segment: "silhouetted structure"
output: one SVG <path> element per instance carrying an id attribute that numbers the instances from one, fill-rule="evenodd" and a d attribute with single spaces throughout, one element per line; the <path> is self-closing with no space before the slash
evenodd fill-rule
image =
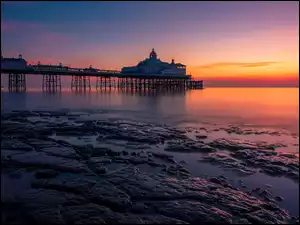
<path id="1" fill-rule="evenodd" d="M 9 90 L 14 91 L 26 91 L 26 74 L 43 75 L 42 89 L 45 91 L 49 91 L 53 92 L 61 90 L 61 76 L 72 76 L 71 89 L 81 90 L 80 89 L 91 90 L 90 77 L 96 77 L 96 89 L 109 88 L 134 89 L 138 90 L 145 89 L 183 89 L 199 89 L 203 88 L 203 81 L 198 81 L 192 80 L 190 75 L 186 75 L 186 67 L 182 64 L 175 64 L 173 59 L 171 64 L 165 63 L 159 60 L 156 53 L 153 49 L 149 56 L 149 58 L 139 63 L 135 72 L 129 73 L 130 69 L 123 68 L 122 72 L 114 70 L 102 70 L 90 67 L 88 68 L 72 68 L 61 64 L 57 65 L 42 65 L 40 62 L 36 65 L 31 65 L 27 66 L 27 62 L 20 55 L 18 59 L 10 59 L 1 57 L 1 73 L 9 74 Z"/>
<path id="2" fill-rule="evenodd" d="M 148 58 L 140 62 L 135 66 L 131 67 L 123 67 L 121 71 L 124 74 L 137 74 L 141 75 L 146 74 L 160 74 L 165 75 L 163 74 L 174 75 L 186 75 L 186 66 L 180 63 L 174 63 L 174 59 L 173 58 L 171 63 L 163 62 L 158 58 L 154 48 L 153 48 Z"/>

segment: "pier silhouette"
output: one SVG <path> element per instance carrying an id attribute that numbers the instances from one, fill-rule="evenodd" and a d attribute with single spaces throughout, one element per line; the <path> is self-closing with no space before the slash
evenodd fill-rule
<path id="1" fill-rule="evenodd" d="M 96 77 L 96 89 L 108 88 L 129 89 L 139 90 L 146 89 L 178 89 L 182 90 L 189 89 L 203 89 L 203 80 L 194 80 L 191 75 L 184 74 L 186 73 L 185 65 L 179 63 L 175 64 L 173 59 L 171 64 L 163 62 L 156 58 L 156 53 L 151 51 L 150 58 L 139 64 L 135 67 L 124 67 L 121 71 L 100 69 L 94 68 L 90 64 L 89 68 L 75 68 L 64 66 L 60 63 L 59 65 L 44 65 L 39 62 L 35 65 L 28 65 L 21 55 L 17 58 L 5 58 L 1 57 L 1 74 L 8 74 L 8 87 L 9 91 L 20 92 L 26 91 L 26 75 L 35 75 L 43 77 L 41 86 L 43 91 L 50 92 L 54 92 L 61 91 L 62 85 L 62 81 L 61 77 L 66 76 L 71 76 L 71 90 L 89 90 L 92 88 L 91 83 L 91 77 Z M 162 66 L 162 69 L 157 70 L 159 62 Z"/>

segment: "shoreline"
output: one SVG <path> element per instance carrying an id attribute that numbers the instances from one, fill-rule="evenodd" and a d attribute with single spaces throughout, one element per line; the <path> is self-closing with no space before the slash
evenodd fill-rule
<path id="1" fill-rule="evenodd" d="M 289 198 L 280 196 L 276 186 L 254 187 L 251 181 L 255 175 L 272 177 L 276 180 L 288 180 L 294 188 L 299 184 L 299 154 L 281 152 L 288 144 L 262 142 L 236 141 L 227 137 L 219 138 L 220 132 L 248 137 L 250 130 L 244 131 L 239 128 L 230 128 L 213 131 L 215 127 L 204 127 L 180 129 L 168 126 L 114 118 L 90 118 L 91 114 L 84 115 L 59 111 L 45 112 L 24 111 L 1 115 L 2 129 L 2 144 L 1 148 L 2 170 L 1 177 L 8 186 L 17 183 L 21 190 L 8 190 L 3 194 L 5 205 L 20 202 L 26 206 L 19 210 L 25 210 L 33 220 L 45 221 L 50 215 L 58 213 L 54 205 L 61 205 L 60 214 L 72 218 L 78 213 L 102 212 L 104 216 L 95 218 L 91 217 L 97 221 L 113 222 L 128 221 L 145 221 L 191 223 L 202 217 L 205 221 L 234 223 L 239 222 L 263 222 L 296 221 L 283 208 L 297 207 L 291 215 L 300 216 L 295 214 L 298 204 L 288 207 Z M 84 208 L 75 203 L 71 206 L 64 206 L 61 192 L 71 195 L 70 199 L 86 206 Z M 285 134 L 270 132 L 258 133 L 254 130 L 251 135 L 279 137 Z M 37 218 L 32 213 L 44 206 L 49 208 L 42 217 Z M 29 196 L 39 207 L 33 209 L 27 207 Z M 54 201 L 40 203 L 37 197 L 50 198 Z M 217 195 L 220 202 L 216 206 L 213 202 Z M 64 217 L 54 218 L 66 222 Z M 117 220 L 109 220 L 113 214 Z M 195 173 L 202 168 L 201 175 Z M 8 209 L 6 215 L 13 213 Z M 190 216 L 184 215 L 186 209 Z M 238 196 L 234 201 L 231 196 Z M 236 209 L 240 216 L 236 216 Z M 253 205 L 254 198 L 257 203 Z M 155 207 L 158 211 L 153 211 Z"/>

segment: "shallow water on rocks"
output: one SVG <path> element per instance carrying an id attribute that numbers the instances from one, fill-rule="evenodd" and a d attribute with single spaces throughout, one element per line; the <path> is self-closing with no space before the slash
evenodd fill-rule
<path id="1" fill-rule="evenodd" d="M 163 222 L 193 223 L 200 219 L 205 221 L 238 223 L 255 222 L 275 223 L 298 220 L 290 216 L 299 217 L 299 136 L 293 132 L 285 129 L 261 127 L 248 124 L 226 124 L 194 121 L 187 119 L 179 120 L 171 116 L 163 121 L 153 116 L 132 110 L 118 110 L 108 109 L 102 110 L 90 109 L 64 110 L 41 110 L 6 112 L 1 115 L 2 134 L 1 151 L 2 170 L 1 175 L 1 194 L 4 204 L 5 221 L 18 222 L 46 221 L 51 217 L 51 221 L 68 224 L 78 220 L 77 215 L 82 215 L 79 222 L 137 222 L 141 223 L 152 222 Z M 25 211 L 26 217 L 17 221 L 18 213 Z M 37 198 L 44 198 L 45 202 L 40 202 Z M 89 215 L 87 220 L 83 215 Z"/>

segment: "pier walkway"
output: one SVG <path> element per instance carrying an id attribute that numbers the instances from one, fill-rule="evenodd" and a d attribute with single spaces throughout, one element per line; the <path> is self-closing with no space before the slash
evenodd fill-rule
<path id="1" fill-rule="evenodd" d="M 96 89 L 103 88 L 120 88 L 143 89 L 203 89 L 203 80 L 193 80 L 191 76 L 187 75 L 182 75 L 150 74 L 123 74 L 119 71 L 115 70 L 105 70 L 90 68 L 71 68 L 59 67 L 48 69 L 40 69 L 36 66 L 28 66 L 27 68 L 21 69 L 13 69 L 1 68 L 1 74 L 8 74 L 9 77 L 8 82 L 8 87 L 9 91 L 26 91 L 26 75 L 34 75 L 43 76 L 42 87 L 43 91 L 57 91 L 61 90 L 61 76 L 72 76 L 71 89 L 82 90 L 91 89 L 90 77 L 96 77 Z"/>

